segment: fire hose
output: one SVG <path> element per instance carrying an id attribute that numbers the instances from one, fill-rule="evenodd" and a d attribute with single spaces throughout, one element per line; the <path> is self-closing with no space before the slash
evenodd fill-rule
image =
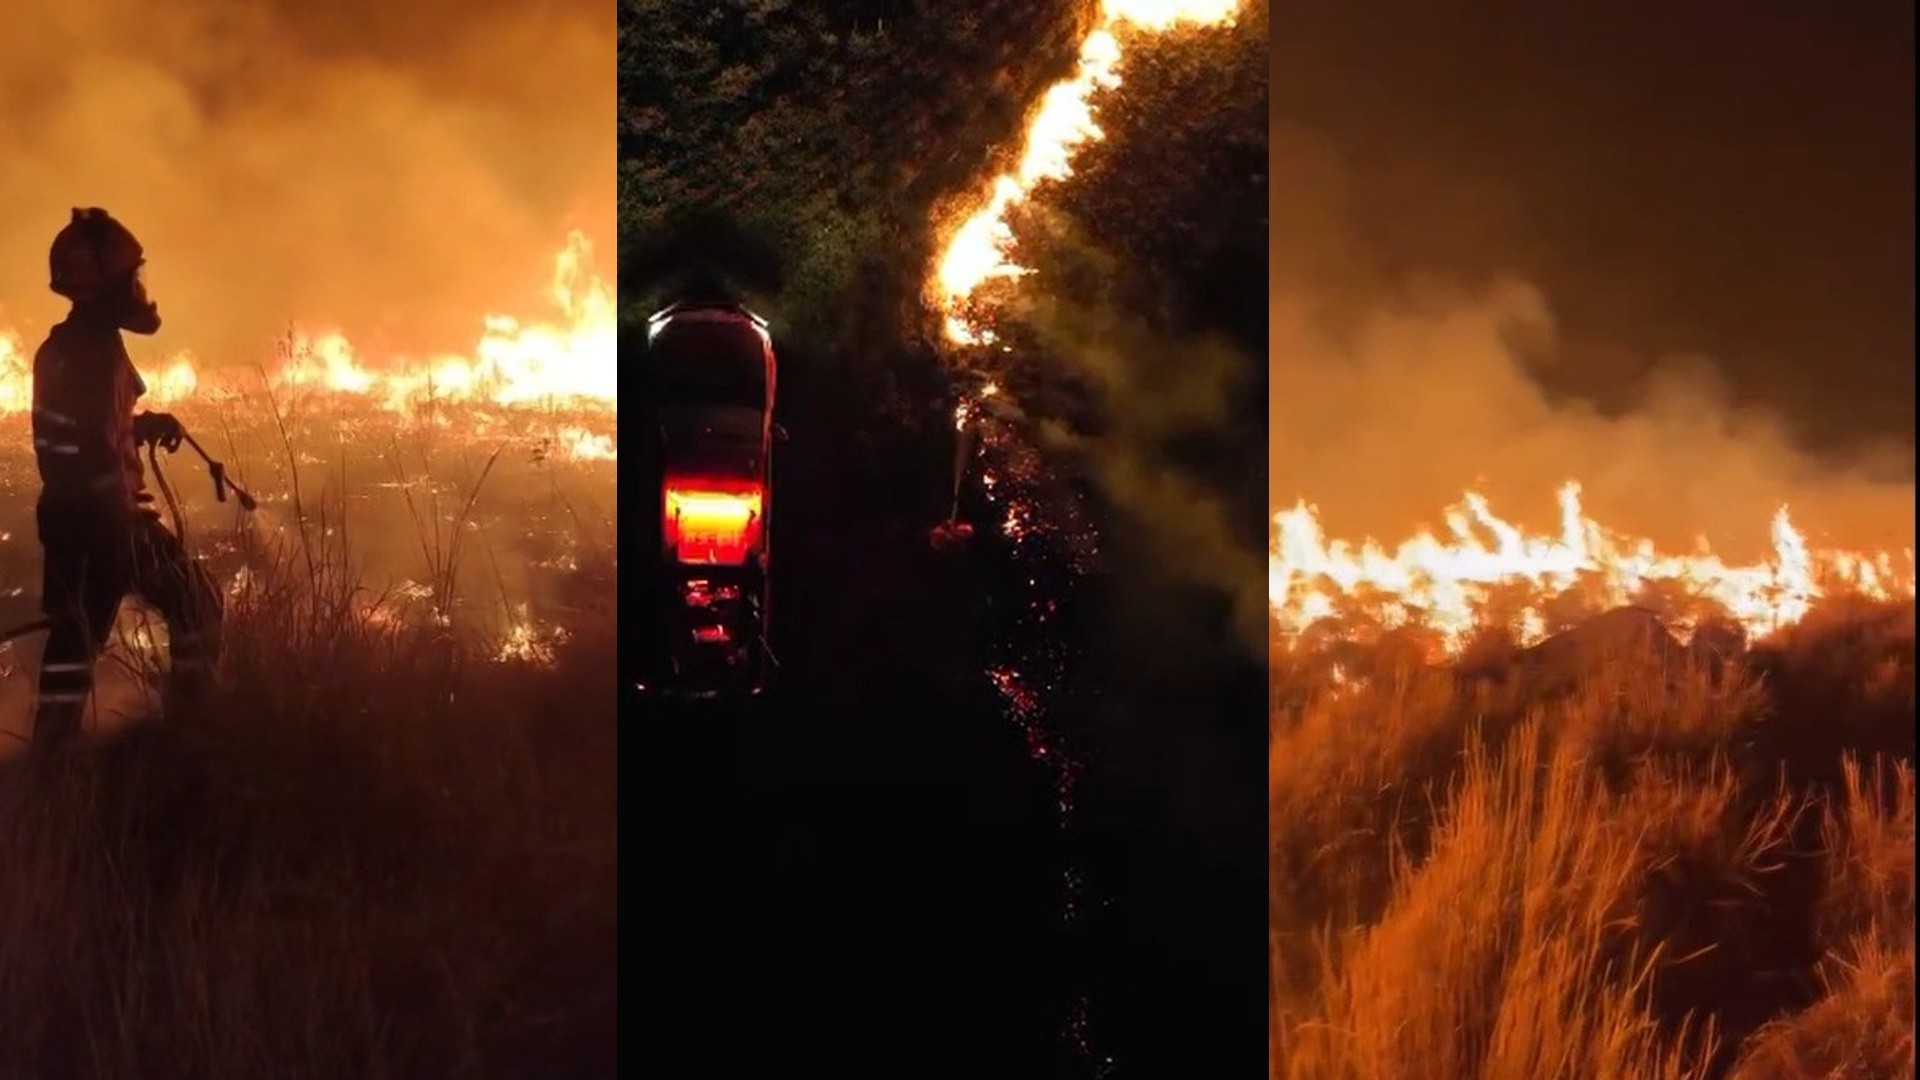
<path id="1" fill-rule="evenodd" d="M 224 503 L 230 491 L 244 511 L 252 512 L 258 508 L 257 499 L 228 476 L 224 463 L 212 457 L 191 434 L 181 429 L 178 442 L 169 440 L 168 453 L 177 452 L 178 443 L 183 442 L 197 454 L 207 467 L 213 482 L 216 501 Z M 146 443 L 146 455 L 155 480 L 168 507 L 176 535 L 185 540 L 185 516 L 160 464 L 156 453 L 161 440 L 149 439 Z M 0 645 L 50 627 L 50 621 L 43 617 L 0 633 Z M 142 495 L 141 501 L 151 501 L 151 496 Z"/>
<path id="2" fill-rule="evenodd" d="M 178 437 L 199 456 L 208 468 L 214 487 L 216 501 L 224 503 L 230 490 L 244 511 L 252 512 L 257 509 L 257 500 L 247 491 L 228 477 L 225 465 L 208 454 L 193 436 L 182 428 Z M 176 534 L 184 538 L 185 532 L 184 515 L 156 456 L 159 440 L 147 440 L 147 459 L 174 521 Z M 177 444 L 169 447 L 169 453 L 176 452 Z"/>

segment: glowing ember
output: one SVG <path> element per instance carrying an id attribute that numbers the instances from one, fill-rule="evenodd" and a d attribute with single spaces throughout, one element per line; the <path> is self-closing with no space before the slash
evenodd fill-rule
<path id="1" fill-rule="evenodd" d="M 1031 687 L 1027 686 L 1017 671 L 1009 667 L 999 666 L 988 670 L 988 677 L 1016 717 L 1023 720 L 1033 718 L 1040 710 L 1040 702 Z"/>
<path id="2" fill-rule="evenodd" d="M 757 542 L 762 508 L 762 494 L 757 486 L 727 484 L 704 481 L 668 481 L 665 497 L 665 528 L 667 545 L 676 548 L 678 560 L 684 564 L 741 565 Z"/>
<path id="3" fill-rule="evenodd" d="M 575 231 L 557 256 L 547 298 L 558 314 L 551 322 L 525 322 L 503 315 L 487 316 L 471 356 L 451 355 L 429 358 L 393 357 L 371 364 L 341 332 L 296 329 L 278 367 L 268 374 L 276 389 L 299 389 L 362 398 L 379 407 L 404 414 L 432 401 L 511 407 L 561 405 L 573 409 L 611 411 L 617 399 L 617 329 L 614 286 L 594 272 L 592 247 L 584 235 Z M 142 368 L 152 405 L 172 405 L 207 392 L 245 391 L 253 375 L 235 381 L 224 368 L 202 369 L 192 353 L 181 351 L 154 368 Z M 0 415 L 22 414 L 30 408 L 31 349 L 16 332 L 0 328 Z"/>
<path id="4" fill-rule="evenodd" d="M 1772 520 L 1773 559 L 1754 565 L 1734 565 L 1711 553 L 1703 540 L 1693 555 L 1661 554 L 1650 541 L 1619 536 L 1583 514 L 1578 483 L 1569 483 L 1560 490 L 1561 527 L 1558 536 L 1531 536 L 1493 514 L 1483 496 L 1471 493 L 1447 513 L 1448 538 L 1424 530 L 1392 551 L 1372 539 L 1356 545 L 1324 537 L 1314 508 L 1303 503 L 1278 514 L 1269 563 L 1269 597 L 1277 629 L 1290 640 L 1321 618 L 1358 613 L 1386 627 L 1417 625 L 1436 631 L 1448 652 L 1458 651 L 1470 633 L 1487 625 L 1502 625 L 1526 645 L 1552 629 L 1543 607 L 1553 595 L 1574 591 L 1589 609 L 1616 607 L 1654 596 L 1679 596 L 1738 622 L 1752 636 L 1761 636 L 1798 621 L 1824 595 L 1853 594 L 1875 599 L 1911 598 L 1916 591 L 1913 549 L 1900 553 L 1811 550 L 1783 506 Z"/>
<path id="5" fill-rule="evenodd" d="M 435 596 L 432 586 L 409 579 L 404 579 L 391 585 L 359 610 L 367 626 L 385 632 L 397 632 L 417 623 L 423 612 L 429 624 L 443 621 L 433 603 Z M 257 583 L 256 576 L 243 567 L 236 575 L 230 593 L 237 598 L 247 589 Z"/>
<path id="6" fill-rule="evenodd" d="M 1071 665 L 1047 624 L 1056 612 L 1060 593 L 1094 547 L 1094 532 L 1069 504 L 1058 499 L 1060 513 L 1042 513 L 1036 508 L 1042 491 L 1049 491 L 1040 454 L 1023 440 L 1019 424 L 982 406 L 1002 391 L 990 381 L 961 396 L 953 416 L 960 438 L 956 473 L 956 512 L 972 434 L 978 436 L 981 489 L 988 504 L 1000 511 L 1007 570 L 1024 571 L 1023 603 L 1000 609 L 1012 617 L 998 650 L 1003 655 L 985 671 L 1007 716 L 1025 735 L 1029 757 L 1046 767 L 1054 780 L 1061 829 L 1070 830 L 1080 765 L 1071 747 L 1052 728 L 1046 705 Z M 926 293 L 944 317 L 945 334 L 951 345 L 991 345 L 997 338 L 980 319 L 974 293 L 989 280 L 1017 278 L 1029 272 L 1010 257 L 1014 240 L 1006 215 L 1039 185 L 1069 177 L 1073 154 L 1088 141 L 1102 137 L 1092 102 L 1097 92 L 1118 87 L 1124 29 L 1153 33 L 1179 25 L 1227 25 L 1234 19 L 1238 0 L 1104 0 L 1099 22 L 1082 43 L 1076 73 L 1047 91 L 1026 130 L 1016 169 L 994 179 L 972 213 L 964 217 L 942 245 Z M 1076 1055 L 1094 1064 L 1093 1076 L 1105 1075 L 1114 1062 L 1095 1053 L 1088 1039 L 1085 998 L 1079 998 L 1063 1033 Z M 1062 920 L 1074 922 L 1080 898 L 1080 875 L 1070 864 L 1065 870 Z"/>
<path id="7" fill-rule="evenodd" d="M 981 403 L 999 393 L 998 384 L 989 382 L 982 386 L 975 397 L 962 396 L 955 408 L 955 430 L 965 432 L 972 421 L 977 418 Z"/>
<path id="8" fill-rule="evenodd" d="M 564 628 L 536 626 L 530 620 L 524 604 L 516 614 L 515 620 L 504 637 L 495 658 L 498 662 L 527 664 L 537 666 L 551 666 L 557 650 L 570 637 Z"/>
<path id="9" fill-rule="evenodd" d="M 1028 271 L 1010 258 L 1014 237 L 1004 218 L 1010 209 L 1026 199 L 1037 185 L 1070 176 L 1072 155 L 1084 144 L 1104 135 L 1095 121 L 1094 96 L 1120 85 L 1122 27 L 1157 33 L 1182 25 L 1212 26 L 1229 25 L 1236 15 L 1238 0 L 1104 0 L 1100 21 L 1082 43 L 1076 73 L 1047 92 L 1026 131 L 1021 156 L 1014 171 L 995 178 L 979 206 L 956 227 L 936 265 L 932 290 L 945 319 L 946 334 L 955 344 L 991 344 L 993 334 L 961 312 L 976 290 L 988 280 L 1020 277 Z"/>

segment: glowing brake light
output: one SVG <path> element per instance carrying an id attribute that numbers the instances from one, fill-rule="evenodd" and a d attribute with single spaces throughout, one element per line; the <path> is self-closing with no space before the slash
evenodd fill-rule
<path id="1" fill-rule="evenodd" d="M 665 539 L 682 564 L 741 565 L 758 543 L 761 532 L 763 507 L 761 491 L 757 485 L 688 479 L 670 480 L 666 486 L 664 513 Z"/>

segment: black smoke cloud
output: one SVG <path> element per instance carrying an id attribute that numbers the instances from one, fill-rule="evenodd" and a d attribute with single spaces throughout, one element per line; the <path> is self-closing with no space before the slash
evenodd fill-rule
<path id="1" fill-rule="evenodd" d="M 546 316 L 542 296 L 568 229 L 581 228 L 595 244 L 602 274 L 613 273 L 615 6 L 606 3 L 302 4 L 85 0 L 12 12 L 0 46 L 0 192 L 0 327 L 29 335 L 61 316 L 60 301 L 46 289 L 46 245 L 74 206 L 103 205 L 130 225 L 148 248 L 149 280 L 167 318 L 158 347 L 191 349 L 209 365 L 257 362 L 290 320 L 340 328 L 362 344 L 416 354 L 469 349 L 487 311 Z"/>

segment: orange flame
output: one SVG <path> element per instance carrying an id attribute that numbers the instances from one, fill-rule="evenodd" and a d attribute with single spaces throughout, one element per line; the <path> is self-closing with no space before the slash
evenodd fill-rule
<path id="1" fill-rule="evenodd" d="M 1284 637 L 1295 637 L 1316 621 L 1342 613 L 1361 613 L 1387 626 L 1420 625 L 1437 632 L 1448 652 L 1457 652 L 1474 630 L 1501 621 L 1524 645 L 1540 639 L 1549 629 L 1541 604 L 1547 596 L 1575 588 L 1602 607 L 1631 604 L 1648 589 L 1667 586 L 1722 612 L 1757 637 L 1797 622 L 1823 596 L 1848 593 L 1884 600 L 1915 596 L 1915 560 L 1911 547 L 1899 553 L 1812 549 L 1782 506 L 1771 522 L 1772 560 L 1754 565 L 1732 565 L 1712 553 L 1703 540 L 1695 555 L 1663 555 L 1650 541 L 1619 536 L 1583 514 L 1578 483 L 1569 483 L 1560 490 L 1561 529 L 1558 536 L 1533 536 L 1493 514 L 1483 496 L 1470 492 L 1446 514 L 1449 539 L 1424 530 L 1392 551 L 1370 538 L 1357 545 L 1324 537 L 1315 508 L 1304 503 L 1277 514 L 1269 561 L 1269 599 L 1276 626 Z M 1496 614 L 1495 593 L 1517 590 L 1527 601 Z"/>
<path id="2" fill-rule="evenodd" d="M 1084 144 L 1104 136 L 1095 119 L 1095 94 L 1120 86 L 1121 27 L 1159 33 L 1180 25 L 1218 26 L 1231 24 L 1237 12 L 1238 0 L 1104 0 L 1098 25 L 1083 39 L 1076 74 L 1048 89 L 1026 131 L 1017 168 L 994 179 L 976 209 L 959 223 L 937 260 L 931 290 L 945 317 L 945 333 L 955 344 L 988 344 L 994 340 L 992 332 L 960 312 L 980 286 L 989 280 L 1017 278 L 1029 272 L 1012 259 L 1013 235 L 1004 218 L 1010 209 L 1027 198 L 1038 184 L 1071 176 L 1072 155 Z"/>
<path id="3" fill-rule="evenodd" d="M 513 614 L 513 619 L 508 629 L 501 638 L 494 659 L 503 663 L 518 663 L 536 666 L 552 666 L 557 650 L 567 642 L 571 635 L 565 627 L 554 625 L 542 625 L 532 620 L 527 605 L 518 605 Z"/>
<path id="4" fill-rule="evenodd" d="M 562 427 L 558 435 L 559 450 L 563 457 L 578 461 L 617 461 L 617 448 L 612 435 L 590 431 L 575 424 Z"/>
<path id="5" fill-rule="evenodd" d="M 276 389 L 300 389 L 356 397 L 380 408 L 407 415 L 428 402 L 503 406 L 558 405 L 572 409 L 611 413 L 617 398 L 617 339 L 616 300 L 612 284 L 594 273 L 592 246 L 583 234 L 574 231 L 556 257 L 547 299 L 557 311 L 552 320 L 527 322 L 503 315 L 487 316 L 472 354 L 423 358 L 396 357 L 369 364 L 345 335 L 336 331 L 295 330 L 286 357 L 268 377 Z M 211 392 L 244 392 L 248 380 L 227 375 L 230 368 L 202 369 L 195 354 L 184 350 L 141 372 L 148 385 L 148 402 L 171 406 Z M 0 327 L 0 416 L 22 414 L 31 408 L 31 353 L 17 333 Z"/>

